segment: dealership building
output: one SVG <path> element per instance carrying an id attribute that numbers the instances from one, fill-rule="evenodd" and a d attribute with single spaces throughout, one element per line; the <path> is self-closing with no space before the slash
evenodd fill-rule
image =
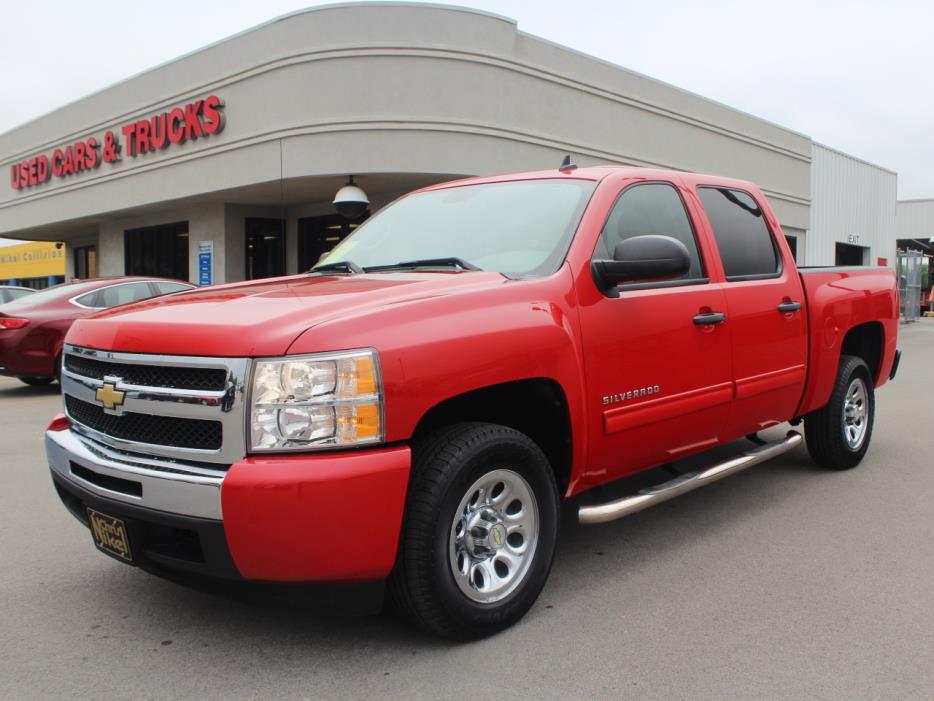
<path id="1" fill-rule="evenodd" d="M 371 3 L 313 8 L 279 18 L 131 78 L 0 135 L 0 162 L 9 179 L 0 190 L 0 237 L 65 243 L 66 277 L 131 274 L 161 275 L 210 284 L 305 271 L 372 212 L 413 188 L 464 176 L 556 167 L 569 152 L 579 165 L 607 163 L 707 172 L 755 181 L 765 192 L 801 264 L 895 264 L 895 174 L 817 143 L 804 135 L 661 82 L 519 31 L 513 20 L 469 9 L 431 5 Z M 369 212 L 352 221 L 336 213 L 332 200 L 351 175 L 371 200 Z"/>

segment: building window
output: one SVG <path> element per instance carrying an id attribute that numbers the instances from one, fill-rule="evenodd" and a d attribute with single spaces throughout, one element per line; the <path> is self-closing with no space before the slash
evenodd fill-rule
<path id="1" fill-rule="evenodd" d="M 98 277 L 97 252 L 96 246 L 82 246 L 74 249 L 74 277 L 78 279 L 89 279 Z"/>
<path id="2" fill-rule="evenodd" d="M 785 239 L 791 251 L 793 259 L 797 262 L 798 261 L 797 250 L 797 246 L 798 240 L 796 236 L 785 235 Z"/>
<path id="3" fill-rule="evenodd" d="M 327 253 L 369 217 L 369 211 L 358 219 L 350 220 L 338 214 L 304 218 L 298 220 L 298 250 L 299 272 L 306 272 L 320 260 L 321 256 Z"/>
<path id="4" fill-rule="evenodd" d="M 245 278 L 249 280 L 280 276 L 285 274 L 285 249 L 284 220 L 264 218 L 245 218 L 246 253 L 245 268 Z"/>
<path id="5" fill-rule="evenodd" d="M 189 281 L 189 250 L 188 242 L 189 232 L 188 221 L 169 224 L 133 229 L 125 231 L 124 249 L 125 253 L 125 274 L 130 275 L 152 276 L 170 278 Z"/>
<path id="6" fill-rule="evenodd" d="M 842 266 L 859 266 L 866 265 L 868 260 L 868 248 L 844 243 L 835 243 L 835 265 Z"/>

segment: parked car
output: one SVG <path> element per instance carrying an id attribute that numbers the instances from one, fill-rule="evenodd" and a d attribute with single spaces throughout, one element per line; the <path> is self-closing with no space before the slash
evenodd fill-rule
<path id="1" fill-rule="evenodd" d="M 0 304 L 15 300 L 28 295 L 34 294 L 36 290 L 26 287 L 7 285 L 0 285 Z"/>
<path id="2" fill-rule="evenodd" d="M 560 168 L 441 184 L 404 197 L 369 219 L 308 274 L 220 286 L 115 309 L 75 323 L 67 337 L 62 374 L 65 411 L 46 430 L 51 477 L 65 506 L 90 530 L 95 546 L 113 557 L 154 572 L 285 583 L 355 583 L 381 595 L 384 580 L 394 605 L 418 625 L 447 637 L 470 638 L 493 633 L 517 621 L 533 605 L 549 575 L 558 535 L 560 500 L 579 496 L 578 519 L 591 524 L 625 516 L 779 455 L 803 443 L 798 431 L 764 444 L 757 432 L 788 422 L 805 425 L 809 453 L 820 466 L 841 470 L 857 466 L 869 448 L 875 412 L 874 391 L 896 373 L 898 305 L 894 272 L 885 268 L 818 268 L 799 271 L 766 198 L 752 182 L 646 168 Z M 613 500 L 593 488 L 746 437 L 752 442 L 732 459 L 707 457 L 706 468 Z"/>
<path id="3" fill-rule="evenodd" d="M 175 280 L 139 277 L 121 277 L 84 280 L 58 285 L 0 305 L 0 374 L 13 376 L 30 385 L 46 385 L 58 378 L 63 341 L 68 330 L 76 319 L 84 318 L 104 309 L 169 293 L 193 289 L 193 285 Z"/>

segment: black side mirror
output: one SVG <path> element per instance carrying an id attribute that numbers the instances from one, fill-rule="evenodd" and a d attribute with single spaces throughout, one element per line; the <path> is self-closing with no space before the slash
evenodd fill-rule
<path id="1" fill-rule="evenodd" d="M 638 281 L 659 281 L 681 277 L 689 271 L 691 263 L 689 251 L 683 243 L 672 237 L 659 235 L 644 235 L 623 240 L 617 244 L 614 251 L 613 260 L 596 260 L 591 263 L 592 274 L 597 285 L 602 291 L 607 291 L 622 283 Z"/>

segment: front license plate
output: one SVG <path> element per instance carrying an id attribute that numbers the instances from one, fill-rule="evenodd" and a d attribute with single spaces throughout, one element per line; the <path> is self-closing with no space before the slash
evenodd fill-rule
<path id="1" fill-rule="evenodd" d="M 126 527 L 123 520 L 103 514 L 88 507 L 87 511 L 91 532 L 95 546 L 102 551 L 126 562 L 133 562 Z"/>

